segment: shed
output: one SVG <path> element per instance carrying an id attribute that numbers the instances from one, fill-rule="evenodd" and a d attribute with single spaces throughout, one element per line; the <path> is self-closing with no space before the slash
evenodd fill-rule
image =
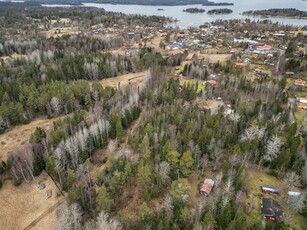
<path id="1" fill-rule="evenodd" d="M 211 192 L 215 183 L 212 179 L 205 179 L 203 183 L 202 182 L 199 192 L 202 196 L 203 195 L 208 196 Z"/>
<path id="2" fill-rule="evenodd" d="M 261 190 L 263 193 L 274 194 L 279 194 L 280 192 L 278 188 L 275 188 L 267 186 L 261 186 Z"/>
<path id="3" fill-rule="evenodd" d="M 288 197 L 289 196 L 297 197 L 301 195 L 301 193 L 299 192 L 292 191 L 288 191 L 287 195 L 288 193 Z"/>

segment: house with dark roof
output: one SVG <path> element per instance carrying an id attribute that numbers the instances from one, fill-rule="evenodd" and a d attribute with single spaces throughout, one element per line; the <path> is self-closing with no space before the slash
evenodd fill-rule
<path id="1" fill-rule="evenodd" d="M 261 208 L 261 212 L 264 216 L 265 219 L 276 221 L 280 220 L 283 216 L 283 210 L 279 204 L 274 200 L 270 198 L 264 198 L 262 199 Z"/>

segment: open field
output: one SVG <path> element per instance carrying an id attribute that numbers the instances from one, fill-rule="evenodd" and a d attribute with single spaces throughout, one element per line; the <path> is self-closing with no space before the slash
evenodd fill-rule
<path id="1" fill-rule="evenodd" d="M 231 54 L 198 54 L 198 58 L 203 59 L 208 59 L 210 63 L 214 63 L 218 62 L 218 61 L 222 63 L 228 61 L 226 60 L 230 60 L 231 56 Z"/>
<path id="2" fill-rule="evenodd" d="M 302 123 L 302 125 L 306 126 L 307 124 L 307 111 L 305 110 L 299 109 L 294 113 L 296 118 L 296 119 L 298 123 Z"/>
<path id="3" fill-rule="evenodd" d="M 110 87 L 116 87 L 116 89 L 119 85 L 120 83 L 120 86 L 124 86 L 130 84 L 134 84 L 140 86 L 142 85 L 144 81 L 144 77 L 146 74 L 146 72 L 144 70 L 143 72 L 133 73 L 126 74 L 111 78 L 107 78 L 100 81 L 101 85 L 105 87 L 109 86 Z"/>
<path id="4" fill-rule="evenodd" d="M 33 121 L 31 123 L 14 127 L 10 130 L 0 135 L 0 161 L 4 161 L 7 160 L 8 154 L 10 152 L 20 148 L 26 145 L 29 141 L 31 135 L 35 129 L 37 127 L 41 127 L 45 129 L 50 129 L 52 126 L 54 121 L 59 118 L 49 119 L 45 118 L 41 118 Z"/>
<path id="5" fill-rule="evenodd" d="M 50 20 L 50 21 L 52 24 L 61 23 L 65 24 L 70 23 L 71 23 L 71 22 L 70 18 L 61 18 L 57 20 Z"/>
<path id="6" fill-rule="evenodd" d="M 24 183 L 17 187 L 16 187 L 9 181 L 5 182 L 3 187 L 0 191 L 0 226 L 5 226 L 5 229 L 15 230 L 28 229 L 54 229 L 56 221 L 56 208 L 62 204 L 63 198 L 57 195 L 59 193 L 57 188 L 51 179 L 43 172 L 42 175 L 36 178 L 37 182 L 32 181 L 30 184 Z M 42 181 L 46 185 L 46 189 L 40 190 L 38 187 L 38 181 Z M 47 190 L 52 190 L 52 197 L 46 200 L 46 194 Z"/>
<path id="7" fill-rule="evenodd" d="M 203 84 L 204 81 L 202 81 L 194 79 L 184 79 L 183 77 L 181 78 L 180 79 L 180 83 L 181 85 L 191 83 L 189 84 L 193 85 L 197 84 L 198 88 L 197 86 L 197 90 L 200 90 L 205 91 L 205 86 Z"/>
<path id="8" fill-rule="evenodd" d="M 75 27 L 64 27 L 60 29 L 61 32 L 60 33 L 55 30 L 56 29 L 51 29 L 47 31 L 42 31 L 41 34 L 47 38 L 54 37 L 60 37 L 64 35 L 68 35 L 68 34 L 70 35 L 77 34 L 81 33 L 81 30 L 79 28 Z"/>

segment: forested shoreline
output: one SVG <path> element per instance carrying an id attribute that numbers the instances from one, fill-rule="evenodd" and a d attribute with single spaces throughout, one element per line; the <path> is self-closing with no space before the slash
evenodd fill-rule
<path id="1" fill-rule="evenodd" d="M 249 15 L 260 16 L 273 17 L 277 17 L 296 18 L 307 18 L 307 11 L 302 11 L 297 9 L 291 8 L 287 8 L 289 9 L 275 9 L 261 10 L 249 11 L 243 12 L 243 15 Z"/>

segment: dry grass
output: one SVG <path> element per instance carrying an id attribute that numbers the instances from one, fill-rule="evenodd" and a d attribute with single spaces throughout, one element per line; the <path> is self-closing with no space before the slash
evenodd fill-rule
<path id="1" fill-rule="evenodd" d="M 146 74 L 144 70 L 143 72 L 133 73 L 126 74 L 111 78 L 107 78 L 100 81 L 101 85 L 105 87 L 110 86 L 108 87 L 113 87 L 118 88 L 119 84 L 121 85 L 119 86 L 125 86 L 129 84 L 132 84 L 140 86 L 143 84 L 145 74 Z"/>
<path id="2" fill-rule="evenodd" d="M 51 29 L 47 31 L 42 31 L 41 34 L 42 35 L 46 37 L 46 38 L 55 37 L 62 37 L 60 36 L 71 34 L 69 35 L 77 34 L 81 33 L 81 30 L 79 28 L 75 27 L 71 28 L 72 27 L 63 27 L 62 29 L 61 27 L 61 31 L 60 33 L 56 33 L 55 29 Z"/>
<path id="3" fill-rule="evenodd" d="M 307 31 L 305 30 L 301 30 L 297 31 L 291 31 L 289 32 L 294 33 L 294 36 L 297 36 L 298 33 L 302 33 L 303 35 L 307 35 Z"/>
<path id="4" fill-rule="evenodd" d="M 28 124 L 24 125 L 17 126 L 13 128 L 5 133 L 0 135 L 0 161 L 3 161 L 7 159 L 9 151 L 10 152 L 16 150 L 26 145 L 29 141 L 31 135 L 35 129 L 37 127 L 41 127 L 45 129 L 50 129 L 52 126 L 54 121 L 59 118 L 51 119 L 41 118 L 43 119 L 38 119 Z"/>
<path id="5" fill-rule="evenodd" d="M 223 101 L 213 100 L 200 100 L 196 101 L 196 102 L 200 108 L 208 109 L 208 110 L 210 109 L 212 114 L 216 113 L 220 108 L 220 107 L 224 105 Z"/>
<path id="6" fill-rule="evenodd" d="M 58 20 L 50 20 L 52 24 L 60 23 L 64 24 L 65 23 L 66 24 L 71 23 L 71 20 L 68 18 L 61 18 Z"/>
<path id="7" fill-rule="evenodd" d="M 4 60 L 5 61 L 9 59 L 13 59 L 22 58 L 26 57 L 26 55 L 24 55 L 13 53 L 12 55 L 8 56 L 6 56 L 0 57 L 0 60 Z"/>
<path id="8" fill-rule="evenodd" d="M 61 203 L 63 197 L 57 197 L 58 192 L 57 188 L 50 178 L 43 179 L 47 175 L 42 175 L 36 178 L 37 181 L 43 181 L 47 188 L 39 190 L 37 182 L 25 183 L 21 184 L 19 187 L 15 187 L 11 182 L 6 182 L 0 192 L 0 226 L 5 227 L 4 229 L 16 230 L 25 229 L 54 229 L 56 221 L 56 211 L 57 205 Z M 52 197 L 46 200 L 46 191 L 50 189 L 52 190 Z M 37 223 L 34 221 L 38 219 Z M 33 221 L 33 225 L 29 226 L 32 223 Z"/>

